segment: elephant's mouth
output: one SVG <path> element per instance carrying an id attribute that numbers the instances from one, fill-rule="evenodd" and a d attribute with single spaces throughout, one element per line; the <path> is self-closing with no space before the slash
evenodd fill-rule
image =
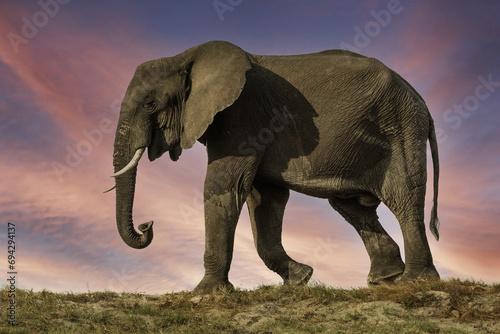
<path id="1" fill-rule="evenodd" d="M 169 151 L 169 155 L 172 161 L 177 161 L 179 158 L 182 152 L 182 149 L 179 144 L 179 146 L 178 146 L 172 150 Z"/>
<path id="2" fill-rule="evenodd" d="M 148 158 L 151 162 L 158 158 L 162 156 L 169 148 L 165 140 L 165 136 L 163 132 L 163 129 L 159 128 L 154 128 L 153 131 L 150 144 L 148 147 Z"/>
<path id="3" fill-rule="evenodd" d="M 149 146 L 148 149 L 148 160 L 153 161 L 160 157 L 167 151 L 169 152 L 169 155 L 172 161 L 177 161 L 179 158 L 182 152 L 182 148 L 178 145 L 172 149 L 168 150 L 166 149 L 160 149 L 156 146 Z"/>
<path id="4" fill-rule="evenodd" d="M 172 145 L 168 145 L 163 139 L 158 136 L 153 135 L 153 139 L 151 143 L 148 147 L 148 160 L 153 161 L 162 156 L 165 152 L 169 151 L 169 155 L 172 161 L 177 161 L 181 154 L 182 150 L 179 143 Z"/>
<path id="5" fill-rule="evenodd" d="M 167 150 L 158 150 L 154 148 L 152 150 L 151 147 L 152 146 L 148 147 L 148 158 L 151 162 L 162 156 Z M 179 145 L 173 149 L 169 150 L 169 155 L 172 161 L 177 161 L 181 155 L 182 149 Z"/>
<path id="6" fill-rule="evenodd" d="M 166 151 L 161 151 L 158 147 L 154 145 L 150 145 L 148 148 L 148 159 L 151 161 L 153 161 L 160 157 Z"/>

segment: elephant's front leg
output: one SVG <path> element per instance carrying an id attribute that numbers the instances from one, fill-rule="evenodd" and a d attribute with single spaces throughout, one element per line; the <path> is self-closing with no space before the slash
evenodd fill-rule
<path id="1" fill-rule="evenodd" d="M 237 222 L 243 205 L 250 191 L 254 175 L 255 164 L 251 158 L 223 158 L 212 162 L 208 165 L 204 194 L 205 220 L 205 252 L 204 256 L 205 276 L 195 289 L 197 291 L 210 291 L 227 288 L 232 289 L 233 285 L 227 280 L 233 253 L 234 237 Z"/>

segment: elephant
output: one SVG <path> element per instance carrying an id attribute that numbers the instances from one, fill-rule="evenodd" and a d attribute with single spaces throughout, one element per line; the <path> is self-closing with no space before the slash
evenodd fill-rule
<path id="1" fill-rule="evenodd" d="M 248 205 L 256 251 L 267 267 L 281 276 L 285 284 L 299 285 L 308 283 L 314 268 L 291 259 L 282 245 L 282 221 L 290 190 L 314 197 L 328 199 L 330 205 L 359 233 L 370 259 L 370 269 L 367 279 L 368 285 L 405 283 L 419 279 L 439 279 L 426 235 L 424 215 L 427 174 L 427 141 L 429 141 L 434 172 L 430 231 L 439 239 L 437 209 L 439 163 L 434 122 L 422 97 L 407 81 L 380 61 L 345 50 L 330 50 L 310 54 L 274 56 L 252 54 L 229 42 L 211 41 L 191 48 L 177 55 L 148 61 L 138 66 L 122 101 L 115 137 L 113 159 L 116 196 L 116 220 L 119 233 L 125 244 L 138 249 L 147 247 L 153 239 L 152 221 L 134 227 L 132 213 L 138 162 L 147 148 L 149 161 L 153 161 L 168 151 L 171 159 L 177 161 L 183 150 L 190 148 L 198 141 L 206 147 L 208 161 L 203 193 L 205 226 L 204 276 L 194 291 L 208 291 L 234 288 L 228 278 L 233 251 L 235 230 L 243 205 Z M 375 209 L 383 202 L 398 219 L 403 237 L 405 257 L 404 263 L 398 246 L 381 225 Z"/>

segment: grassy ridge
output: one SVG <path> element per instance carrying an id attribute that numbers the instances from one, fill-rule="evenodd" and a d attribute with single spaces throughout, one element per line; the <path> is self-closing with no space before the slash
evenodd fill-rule
<path id="1" fill-rule="evenodd" d="M 478 282 L 453 279 L 439 282 L 421 282 L 400 286 L 385 286 L 347 290 L 328 287 L 318 284 L 301 287 L 281 286 L 263 286 L 251 291 L 241 290 L 208 294 L 196 294 L 192 292 L 183 292 L 160 295 L 147 295 L 135 293 L 93 292 L 79 294 L 67 293 L 63 294 L 46 291 L 38 292 L 16 290 L 17 316 L 17 326 L 8 325 L 6 311 L 9 301 L 7 289 L 0 290 L 1 315 L 0 324 L 1 333 L 228 333 L 427 333 L 439 333 L 500 332 L 500 284 L 488 285 Z"/>

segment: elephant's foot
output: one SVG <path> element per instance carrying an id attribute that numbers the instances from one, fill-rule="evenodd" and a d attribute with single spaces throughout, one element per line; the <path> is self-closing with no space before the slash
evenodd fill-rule
<path id="1" fill-rule="evenodd" d="M 307 265 L 300 263 L 296 262 L 292 260 L 288 264 L 288 268 L 285 274 L 281 275 L 284 280 L 284 284 L 297 285 L 304 285 L 308 282 L 311 277 L 313 272 L 313 268 Z"/>
<path id="2" fill-rule="evenodd" d="M 210 293 L 215 291 L 219 291 L 223 290 L 230 291 L 234 290 L 234 286 L 226 279 L 222 280 L 213 276 L 205 275 L 201 282 L 197 285 L 193 291 L 198 292 L 205 292 Z"/>
<path id="3" fill-rule="evenodd" d="M 368 286 L 383 285 L 390 285 L 394 284 L 397 279 L 403 275 L 405 269 L 405 265 L 401 259 L 399 255 L 392 261 L 373 261 L 371 267 L 370 272 L 367 278 L 367 282 Z"/>
<path id="4" fill-rule="evenodd" d="M 434 265 L 424 267 L 420 266 L 407 266 L 402 276 L 398 279 L 397 279 L 395 283 L 400 284 L 408 283 L 413 282 L 420 280 L 427 281 L 440 280 L 440 276 L 436 269 L 435 269 Z"/>

